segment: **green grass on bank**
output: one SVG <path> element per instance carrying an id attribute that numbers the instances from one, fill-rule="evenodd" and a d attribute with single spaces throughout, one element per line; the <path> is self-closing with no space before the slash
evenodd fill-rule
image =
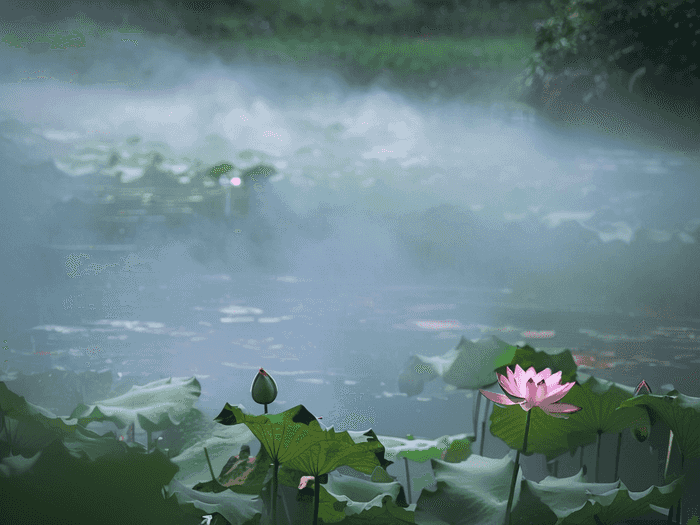
<path id="1" fill-rule="evenodd" d="M 349 31 L 336 31 L 319 34 L 304 31 L 295 35 L 250 37 L 244 40 L 221 40 L 221 47 L 243 46 L 250 52 L 276 56 L 286 61 L 298 63 L 312 63 L 319 60 L 336 63 L 340 66 L 353 66 L 363 69 L 369 76 L 386 70 L 398 73 L 436 73 L 454 68 L 468 68 L 515 71 L 521 70 L 534 45 L 534 36 L 503 36 L 462 38 L 449 36 L 415 38 L 393 35 L 362 35 Z"/>
<path id="2" fill-rule="evenodd" d="M 441 6 L 436 4 L 429 6 L 422 0 L 282 0 L 278 2 L 258 2 L 245 7 L 246 1 L 242 0 L 238 6 L 227 12 L 214 15 L 207 21 L 226 25 L 236 33 L 248 31 L 250 21 L 266 21 L 273 31 L 278 32 L 288 29 L 316 28 L 321 32 L 350 29 L 362 34 L 408 34 L 425 33 L 470 36 L 477 34 L 497 35 L 534 32 L 532 21 L 552 16 L 552 10 L 542 0 L 512 0 L 508 1 L 492 0 L 456 0 Z"/>

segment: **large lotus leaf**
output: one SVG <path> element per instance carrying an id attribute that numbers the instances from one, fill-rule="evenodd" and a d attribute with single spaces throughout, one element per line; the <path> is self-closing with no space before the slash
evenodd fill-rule
<path id="1" fill-rule="evenodd" d="M 630 492 L 620 480 L 612 483 L 586 483 L 582 470 L 573 476 L 566 478 L 547 477 L 539 484 L 525 479 L 521 487 L 521 497 L 513 510 L 513 525 L 529 523 L 567 525 L 582 525 L 596 522 L 594 516 L 598 516 L 602 523 L 617 523 L 630 518 L 645 515 L 652 511 L 654 505 L 668 507 L 674 504 L 682 495 L 682 484 L 677 481 L 664 487 L 652 487 L 642 492 Z M 554 520 L 544 519 L 538 506 L 543 504 Z M 533 498 L 538 503 L 531 508 Z M 538 512 L 533 514 L 533 507 Z M 528 493 L 530 497 L 522 498 Z"/>
<path id="2" fill-rule="evenodd" d="M 650 408 L 671 430 L 686 460 L 700 458 L 700 398 L 683 395 L 676 390 L 672 390 L 665 395 L 646 395 L 630 398 L 622 403 L 621 407 L 630 407 L 645 406 Z"/>
<path id="3" fill-rule="evenodd" d="M 212 515 L 218 512 L 230 523 L 245 525 L 259 524 L 262 511 L 262 502 L 259 496 L 232 493 L 231 491 L 225 491 L 220 493 L 200 492 L 187 487 L 177 480 L 172 480 L 166 488 L 167 495 L 175 497 L 179 505 L 184 506 L 191 505 L 200 510 L 200 515 Z"/>
<path id="4" fill-rule="evenodd" d="M 574 379 L 579 384 L 583 384 L 587 382 L 592 378 L 597 379 L 597 383 L 591 383 L 591 390 L 595 393 L 605 393 L 611 386 L 615 386 L 617 390 L 625 394 L 628 398 L 634 396 L 635 388 L 624 384 L 602 379 L 596 378 L 592 375 L 578 370 Z"/>
<path id="5" fill-rule="evenodd" d="M 90 438 L 86 441 L 76 433 L 74 441 L 68 446 L 57 440 L 45 448 L 31 469 L 7 479 L 0 478 L 0 492 L 3 502 L 13 505 L 3 505 L 2 523 L 183 523 L 181 511 L 163 499 L 162 486 L 170 482 L 177 469 L 159 450 L 146 455 L 137 447 L 114 447 L 95 459 L 81 445 L 94 449 L 96 439 L 106 439 L 89 435 L 89 431 L 81 430 Z M 42 520 L 36 520 L 38 507 L 45 513 Z M 16 516 L 15 508 L 23 509 L 24 515 Z"/>
<path id="6" fill-rule="evenodd" d="M 457 447 L 461 453 L 466 454 L 464 460 L 471 454 L 470 446 L 474 439 L 474 434 L 460 434 L 451 436 L 447 435 L 438 438 L 434 440 L 422 439 L 406 439 L 389 436 L 379 436 L 379 439 L 385 448 L 385 457 L 390 460 L 394 461 L 399 458 L 404 457 L 412 461 L 420 463 L 432 459 L 439 459 L 448 449 L 456 452 Z"/>
<path id="7" fill-rule="evenodd" d="M 409 522 L 413 522 L 412 513 L 406 510 L 407 506 L 403 485 L 393 480 L 388 482 L 380 483 L 341 474 L 335 471 L 329 473 L 327 482 L 321 484 L 319 507 L 319 517 L 326 523 L 340 522 L 345 517 L 356 516 L 361 522 L 382 523 Z M 279 472 L 279 485 L 298 490 L 299 480 L 304 473 L 293 469 L 282 467 Z M 313 504 L 313 479 L 305 488 L 298 492 L 297 501 L 305 500 L 310 509 Z M 291 523 L 301 523 L 304 521 L 296 520 Z"/>
<path id="8" fill-rule="evenodd" d="M 347 431 L 336 433 L 334 428 L 323 431 L 310 433 L 297 448 L 303 452 L 284 462 L 286 467 L 303 471 L 308 475 L 319 476 L 330 472 L 341 466 L 346 465 L 360 472 L 371 475 L 376 466 L 382 466 L 380 460 L 383 455 L 384 448 L 380 441 L 371 441 L 360 443 L 355 443 Z"/>
<path id="9" fill-rule="evenodd" d="M 631 493 L 620 479 L 613 483 L 586 483 L 581 472 L 571 478 L 558 478 L 548 477 L 539 483 L 528 482 L 533 493 L 551 509 L 558 517 L 557 525 L 582 525 L 595 522 L 595 515 L 603 523 L 618 523 L 625 520 L 650 513 L 654 506 L 668 508 L 675 504 L 681 497 L 683 492 L 683 479 L 679 478 L 672 483 L 661 487 L 653 486 L 644 491 Z"/>
<path id="10" fill-rule="evenodd" d="M 537 407 L 532 409 L 526 455 L 537 453 L 544 454 L 550 460 L 562 454 L 570 449 L 569 439 L 579 426 L 571 421 L 577 415 L 573 413 L 569 419 L 553 418 Z M 490 419 L 490 428 L 491 434 L 501 439 L 512 449 L 522 451 L 527 413 L 518 405 L 502 407 L 495 404 Z M 568 402 L 567 396 L 563 402 Z"/>
<path id="11" fill-rule="evenodd" d="M 398 378 L 398 386 L 399 392 L 412 396 L 420 394 L 423 390 L 424 386 L 424 379 L 418 374 L 409 370 L 402 371 Z"/>
<path id="12" fill-rule="evenodd" d="M 1 434 L 7 439 L 8 432 L 13 440 L 13 446 L 17 446 L 18 451 L 24 450 L 26 445 L 26 452 L 33 456 L 37 449 L 42 447 L 54 440 L 74 433 L 79 426 L 77 420 L 63 417 L 59 417 L 42 407 L 27 402 L 24 397 L 18 395 L 8 389 L 4 382 L 0 382 L 0 417 L 0 424 L 5 424 Z"/>
<path id="13" fill-rule="evenodd" d="M 643 410 L 617 410 L 621 403 L 629 397 L 629 393 L 612 383 L 589 376 L 583 385 L 574 385 L 561 402 L 583 408 L 580 411 L 570 414 L 568 419 L 554 418 L 536 407 L 532 411 L 526 454 L 539 453 L 544 454 L 550 460 L 567 451 L 572 451 L 579 447 L 595 442 L 599 433 L 619 433 L 624 429 L 632 426 L 645 415 Z M 506 442 L 510 448 L 522 450 L 527 412 L 517 405 L 502 406 L 496 405 L 491 416 L 491 433 Z"/>
<path id="14" fill-rule="evenodd" d="M 649 436 L 654 422 L 649 410 L 641 410 L 636 413 L 633 420 L 629 425 L 628 417 L 619 422 L 625 426 L 630 428 L 630 432 L 637 441 L 644 442 Z M 620 400 L 624 394 L 626 399 L 635 396 L 635 389 L 627 385 L 600 379 L 598 379 L 594 382 L 591 382 L 591 390 L 595 393 L 604 393 L 609 389 L 614 387 L 613 391 L 619 394 Z M 595 376 L 578 371 L 576 380 L 580 385 L 588 382 Z M 633 413 L 629 413 L 629 417 L 632 417 Z"/>
<path id="15" fill-rule="evenodd" d="M 13 380 L 8 383 L 8 387 L 15 393 L 24 397 L 34 403 L 48 408 L 57 414 L 67 414 L 76 407 L 78 403 L 101 398 L 109 393 L 112 383 L 112 373 L 109 369 L 99 372 L 89 370 L 78 373 L 73 371 L 52 369 L 44 372 L 27 375 L 20 373 Z"/>
<path id="16" fill-rule="evenodd" d="M 365 523 L 393 525 L 414 523 L 412 509 L 406 504 L 403 489 L 398 483 L 376 483 L 343 475 L 337 472 L 330 472 L 326 482 L 321 484 L 319 495 L 319 523 Z M 305 489 L 298 489 L 300 472 L 282 467 L 279 473 L 278 495 L 280 503 L 278 507 L 278 524 L 283 525 L 294 525 L 312 522 L 313 508 L 314 480 L 309 481 Z M 261 494 L 263 501 L 263 522 L 269 521 L 269 510 L 271 506 L 271 471 Z"/>
<path id="17" fill-rule="evenodd" d="M 354 443 L 380 442 L 379 436 L 371 429 L 364 431 L 347 431 L 347 434 L 350 436 Z M 387 459 L 385 455 L 387 451 L 381 442 L 382 447 L 377 449 L 375 454 L 379 463 L 379 467 L 386 470 L 393 462 Z"/>
<path id="18" fill-rule="evenodd" d="M 151 382 L 143 386 L 133 386 L 126 394 L 98 402 L 90 406 L 80 405 L 71 413 L 71 418 L 78 418 L 80 424 L 84 426 L 93 421 L 111 421 L 119 428 L 123 428 L 133 422 L 139 427 L 150 432 L 163 430 L 172 425 L 177 425 L 192 407 L 201 393 L 201 386 L 195 376 L 191 378 L 167 378 Z"/>
<path id="19" fill-rule="evenodd" d="M 322 432 L 321 426 L 315 417 L 302 405 L 298 405 L 279 414 L 253 415 L 247 414 L 240 408 L 227 403 L 215 420 L 223 425 L 234 425 L 243 424 L 248 427 L 253 434 L 267 450 L 271 457 L 278 460 L 282 465 L 296 456 L 303 453 L 312 445 L 313 441 L 305 439 L 311 434 Z"/>
<path id="20" fill-rule="evenodd" d="M 562 378 L 561 382 L 571 382 L 576 380 L 576 374 L 577 368 L 570 350 L 566 349 L 552 348 L 544 348 L 539 351 L 528 345 L 523 347 L 517 347 L 515 354 L 511 360 L 496 369 L 497 374 L 506 375 L 506 366 L 513 371 L 516 364 L 526 370 L 533 366 L 538 372 L 548 368 L 553 372 L 562 371 Z"/>
<path id="21" fill-rule="evenodd" d="M 6 389 L 5 385 L 0 383 L 0 394 L 7 411 L 0 410 L 0 415 L 4 415 L 0 421 L 2 428 L 0 435 L 11 447 L 10 452 L 18 452 L 25 457 L 32 456 L 56 440 L 62 440 L 63 444 L 70 453 L 74 453 L 78 457 L 87 457 L 93 460 L 106 454 L 121 451 L 128 445 L 124 443 L 119 443 L 113 433 L 101 436 L 79 425 L 78 420 L 57 417 L 41 407 L 36 406 L 26 402 L 23 398 Z M 15 417 L 8 417 L 10 413 Z"/>
<path id="22" fill-rule="evenodd" d="M 4 457 L 0 460 L 0 477 L 5 478 L 9 478 L 20 475 L 26 472 L 30 471 L 40 457 L 40 452 L 37 452 L 36 454 L 30 457 L 24 457 L 20 455 L 12 455 Z"/>
<path id="23" fill-rule="evenodd" d="M 0 418 L 0 456 L 9 451 L 10 454 L 18 453 L 27 458 L 32 456 L 63 435 L 47 428 L 38 421 L 24 420 L 17 420 L 6 416 Z M 0 416 L 3 414 L 0 409 Z"/>
<path id="24" fill-rule="evenodd" d="M 621 403 L 633 396 L 633 388 L 590 376 L 587 380 L 580 384 L 580 388 L 573 388 L 571 395 L 566 398 L 569 403 L 582 407 L 582 411 L 575 413 L 580 416 L 575 419 L 586 425 L 590 434 L 599 433 L 617 433 L 634 425 L 637 420 L 644 417 L 646 412 L 642 409 L 634 410 L 629 407 L 625 409 L 618 409 Z"/>
<path id="25" fill-rule="evenodd" d="M 557 522 L 557 516 L 548 505 L 539 498 L 532 490 L 532 483 L 524 478 L 519 485 L 520 493 L 518 499 L 514 501 L 509 525 L 555 525 Z"/>
<path id="26" fill-rule="evenodd" d="M 457 354 L 451 365 L 446 369 L 442 376 L 445 383 L 464 389 L 479 389 L 497 382 L 496 369 L 512 361 L 516 353 L 516 347 L 508 344 L 494 336 L 479 340 L 474 343 L 462 337 L 457 346 L 453 351 Z"/>
<path id="27" fill-rule="evenodd" d="M 214 472 L 218 474 L 231 456 L 237 454 L 241 445 L 251 443 L 254 439 L 252 432 L 244 425 L 225 426 L 217 425 L 211 435 L 194 443 L 171 460 L 180 468 L 174 478 L 189 487 L 199 482 L 212 479 L 208 467 L 204 449 L 206 447 Z"/>
<path id="28" fill-rule="evenodd" d="M 378 483 L 367 481 L 350 476 L 331 475 L 327 484 L 322 486 L 336 501 L 346 503 L 343 509 L 346 516 L 353 516 L 357 515 L 360 519 L 370 523 L 378 523 L 413 522 L 413 513 L 408 510 L 403 487 L 398 482 Z"/>
<path id="29" fill-rule="evenodd" d="M 515 467 L 514 453 L 510 452 L 502 459 L 493 459 L 475 455 L 470 456 L 466 461 L 459 463 L 448 463 L 431 459 L 431 463 L 437 483 L 437 488 L 432 491 L 428 489 L 422 491 L 416 505 L 415 518 L 416 523 L 435 525 L 501 525 L 504 519 L 512 475 Z M 520 468 L 517 476 L 514 502 L 518 501 L 523 472 Z"/>
<path id="30" fill-rule="evenodd" d="M 371 481 L 378 483 L 390 483 L 396 481 L 396 477 L 389 475 L 387 471 L 381 467 L 376 467 L 371 476 Z"/>
<path id="31" fill-rule="evenodd" d="M 364 434 L 366 440 L 357 444 L 347 432 L 336 433 L 333 428 L 323 430 L 315 417 L 301 404 L 279 414 L 256 416 L 245 414 L 240 408 L 227 403 L 215 420 L 224 425 L 246 424 L 271 457 L 288 468 L 300 470 L 308 475 L 319 476 L 330 472 L 340 466 L 345 465 L 367 474 L 372 474 L 376 466 L 386 467 L 389 463 L 384 459 L 384 448 L 373 432 Z"/>
<path id="32" fill-rule="evenodd" d="M 117 440 L 115 434 L 110 432 L 102 436 L 85 428 L 78 426 L 76 430 L 73 434 L 65 436 L 63 440 L 63 444 L 69 453 L 77 458 L 83 458 L 94 460 L 106 455 L 115 455 L 124 454 L 127 450 L 144 451 L 145 447 L 138 443 L 128 443 Z"/>
<path id="33" fill-rule="evenodd" d="M 491 336 L 475 343 L 462 337 L 456 347 L 440 356 L 429 357 L 418 355 L 413 355 L 404 372 L 424 381 L 429 381 L 439 376 L 448 384 L 464 389 L 476 389 L 495 383 L 497 379 L 495 369 L 502 365 L 510 362 L 515 354 L 515 347 L 510 345 L 495 337 Z"/>

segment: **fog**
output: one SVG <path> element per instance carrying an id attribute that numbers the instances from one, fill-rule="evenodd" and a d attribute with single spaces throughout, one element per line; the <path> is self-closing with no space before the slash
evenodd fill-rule
<path id="1" fill-rule="evenodd" d="M 678 320 L 697 316 L 699 300 L 697 235 L 700 219 L 697 197 L 698 157 L 672 150 L 664 143 L 645 142 L 589 129 L 561 129 L 514 100 L 479 105 L 445 92 L 436 78 L 434 91 L 399 89 L 380 78 L 366 86 L 350 85 L 334 71 L 277 57 L 269 63 L 230 53 L 218 54 L 182 34 L 177 37 L 114 33 L 86 35 L 86 47 L 51 50 L 40 46 L 0 48 L 0 132 L 3 274 L 2 331 L 18 347 L 28 347 L 31 327 L 120 318 L 186 323 L 193 306 L 209 299 L 197 277 L 232 279 L 259 301 L 287 298 L 290 283 L 319 300 L 336 298 L 343 290 L 374 291 L 393 285 L 459 287 L 499 294 L 499 303 L 614 312 L 625 315 L 666 315 Z M 221 223 L 193 219 L 174 240 L 159 242 L 162 231 L 137 231 L 134 250 L 85 256 L 45 248 L 52 245 L 86 245 L 106 243 L 82 220 L 71 199 L 87 196 L 81 184 L 91 176 L 67 162 L 88 144 L 119 144 L 136 135 L 145 148 L 164 150 L 169 161 L 210 165 L 225 161 L 243 169 L 259 162 L 274 167 L 275 173 L 253 197 L 250 214 L 228 231 Z M 323 326 L 327 343 L 348 314 L 329 311 Z M 253 290 L 261 277 L 274 284 Z"/>

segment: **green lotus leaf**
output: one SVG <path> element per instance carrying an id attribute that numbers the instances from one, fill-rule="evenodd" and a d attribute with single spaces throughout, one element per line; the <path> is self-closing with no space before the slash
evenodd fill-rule
<path id="1" fill-rule="evenodd" d="M 424 489 L 416 504 L 415 523 L 429 523 L 433 525 L 462 525 L 502 523 L 509 494 L 510 483 L 515 466 L 514 453 L 510 452 L 503 459 L 492 459 L 477 455 L 473 455 L 461 463 L 452 463 L 430 460 L 438 487 L 434 490 Z M 515 497 L 514 501 L 518 501 L 523 469 L 519 469 L 516 484 Z"/>
<path id="2" fill-rule="evenodd" d="M 224 162 L 216 165 L 211 168 L 208 173 L 211 177 L 217 180 L 222 176 L 230 172 L 235 169 L 235 166 L 228 162 Z"/>
<path id="3" fill-rule="evenodd" d="M 519 468 L 510 525 L 523 525 L 535 523 L 539 525 L 580 525 L 595 522 L 594 514 L 604 523 L 616 523 L 632 517 L 648 514 L 655 506 L 667 508 L 674 504 L 681 496 L 683 487 L 681 479 L 662 487 L 652 487 L 642 492 L 630 492 L 621 481 L 610 483 L 586 483 L 582 470 L 572 477 L 564 478 L 547 477 L 540 483 L 525 480 Z M 514 464 L 512 451 L 501 460 L 492 459 L 474 455 L 464 462 L 453 464 L 432 460 L 432 465 L 437 483 L 437 490 L 424 490 L 417 503 L 415 514 L 416 523 L 430 523 L 434 525 L 467 525 L 477 523 L 499 523 L 503 520 Z"/>
<path id="4" fill-rule="evenodd" d="M 125 394 L 98 402 L 89 406 L 81 404 L 74 410 L 70 417 L 78 419 L 79 424 L 85 426 L 92 421 L 111 421 L 119 428 L 123 428 L 133 422 L 148 432 L 164 430 L 170 426 L 179 424 L 180 420 L 189 412 L 201 393 L 201 386 L 195 376 L 191 378 L 167 378 L 155 381 L 142 386 L 134 386 Z"/>
<path id="5" fill-rule="evenodd" d="M 665 395 L 646 395 L 630 398 L 622 403 L 620 407 L 647 407 L 671 429 L 678 444 L 686 460 L 700 458 L 700 398 L 693 397 L 680 394 L 676 389 Z"/>
<path id="6" fill-rule="evenodd" d="M 548 461 L 553 459 L 571 449 L 569 439 L 578 429 L 583 430 L 583 426 L 576 424 L 576 417 L 584 411 L 575 412 L 567 419 L 561 419 L 550 416 L 536 406 L 532 410 L 526 455 L 537 453 L 545 454 Z M 522 451 L 527 413 L 519 405 L 505 406 L 494 405 L 493 411 L 490 418 L 490 433 L 502 440 L 512 449 Z M 570 392 L 561 401 L 570 404 L 569 394 L 578 387 L 574 386 Z"/>
<path id="7" fill-rule="evenodd" d="M 265 448 L 270 456 L 283 464 L 304 453 L 315 441 L 306 438 L 312 434 L 321 433 L 322 429 L 316 418 L 302 405 L 298 405 L 279 414 L 254 415 L 246 414 L 238 407 L 227 403 L 215 420 L 224 425 L 245 424 Z"/>
<path id="8" fill-rule="evenodd" d="M 603 523 L 618 523 L 625 520 L 650 513 L 654 506 L 667 509 L 675 504 L 682 496 L 684 479 L 680 478 L 665 486 L 653 486 L 644 491 L 638 492 L 632 492 L 628 490 L 624 483 L 618 480 L 615 484 L 620 486 L 608 491 L 602 491 L 598 488 L 609 484 L 574 483 L 571 491 L 557 483 L 563 480 L 550 481 L 554 478 L 548 477 L 539 484 L 533 491 L 544 501 L 551 502 L 550 508 L 559 516 L 558 525 L 580 525 L 586 523 L 594 523 L 595 515 Z M 581 485 L 594 486 L 581 491 Z M 554 499 L 554 488 L 558 495 Z"/>
<path id="9" fill-rule="evenodd" d="M 285 461 L 285 467 L 293 468 L 314 476 L 319 476 L 330 472 L 341 466 L 346 465 L 360 472 L 371 475 L 376 466 L 382 466 L 375 453 L 385 450 L 380 441 L 370 441 L 362 443 L 355 443 L 347 431 L 338 433 L 332 428 L 325 431 L 310 434 L 305 440 L 311 445 L 303 451 L 308 453 L 296 455 L 291 459 Z"/>
<path id="10" fill-rule="evenodd" d="M 40 452 L 38 452 L 30 457 L 24 457 L 21 455 L 12 455 L 4 457 L 0 460 L 0 478 L 11 478 L 25 473 L 30 471 L 36 463 L 40 456 Z"/>
<path id="11" fill-rule="evenodd" d="M 452 457 L 456 455 L 463 456 L 465 460 L 471 453 L 471 444 L 474 440 L 474 435 L 461 434 L 453 436 L 445 435 L 434 440 L 422 439 L 404 439 L 386 436 L 378 437 L 385 448 L 385 457 L 393 461 L 399 458 L 404 457 L 412 461 L 420 463 L 432 459 L 440 459 L 443 454 L 449 453 Z"/>
<path id="12" fill-rule="evenodd" d="M 28 402 L 24 398 L 9 390 L 4 382 L 0 382 L 0 437 L 12 444 L 13 450 L 18 452 L 25 457 L 33 456 L 37 451 L 56 439 L 61 439 L 76 432 L 80 426 L 78 420 L 71 418 L 59 417 L 44 408 Z"/>
<path id="13" fill-rule="evenodd" d="M 403 380 L 412 379 L 416 380 L 429 381 L 439 376 L 447 383 L 461 389 L 477 389 L 493 384 L 497 382 L 497 376 L 494 370 L 500 366 L 511 362 L 517 348 L 495 337 L 491 336 L 475 343 L 462 337 L 456 347 L 440 356 L 427 357 L 420 355 L 413 355 L 403 373 Z"/>
<path id="14" fill-rule="evenodd" d="M 548 368 L 553 372 L 562 371 L 561 383 L 571 382 L 576 380 L 576 372 L 577 368 L 570 350 L 566 349 L 552 348 L 544 348 L 537 350 L 527 344 L 523 347 L 517 347 L 511 360 L 507 363 L 503 363 L 495 369 L 498 374 L 505 375 L 507 366 L 512 370 L 517 363 L 524 370 L 534 367 L 538 372 Z"/>
<path id="15" fill-rule="evenodd" d="M 574 386 L 560 402 L 574 405 L 583 408 L 566 419 L 551 417 L 535 406 L 532 413 L 526 455 L 542 453 L 550 460 L 567 451 L 571 452 L 579 447 L 595 442 L 599 433 L 617 433 L 634 425 L 645 417 L 644 410 L 617 409 L 633 394 L 613 383 L 585 375 L 586 381 L 582 384 Z M 526 412 L 518 405 L 507 406 L 503 407 L 496 405 L 491 417 L 491 433 L 503 440 L 512 448 L 522 450 L 526 416 Z"/>

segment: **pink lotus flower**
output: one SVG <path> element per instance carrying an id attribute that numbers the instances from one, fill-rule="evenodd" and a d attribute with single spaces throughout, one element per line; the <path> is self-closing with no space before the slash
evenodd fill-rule
<path id="1" fill-rule="evenodd" d="M 581 407 L 557 402 L 565 396 L 574 385 L 574 382 L 560 384 L 562 371 L 552 374 L 550 369 L 546 368 L 538 374 L 532 366 L 526 372 L 516 363 L 514 372 L 507 368 L 507 377 L 498 373 L 498 382 L 506 395 L 488 392 L 480 389 L 482 394 L 495 403 L 503 405 L 510 405 L 519 404 L 523 410 L 528 411 L 537 406 L 553 417 L 568 418 L 565 414 L 580 411 Z"/>
<path id="2" fill-rule="evenodd" d="M 554 375 L 548 367 L 538 373 L 531 366 L 526 372 L 516 363 L 514 373 L 506 366 L 507 376 L 498 374 L 498 381 L 506 395 L 492 393 L 480 389 L 480 393 L 495 403 L 506 405 L 512 405 L 519 404 L 527 413 L 522 450 L 526 454 L 532 407 L 538 407 L 550 415 L 559 418 L 568 418 L 561 414 L 577 412 L 581 407 L 557 402 L 565 396 L 576 382 L 561 384 L 562 371 L 558 371 Z M 508 502 L 506 506 L 505 525 L 511 525 L 511 510 L 519 465 L 520 449 L 517 449 Z"/>

